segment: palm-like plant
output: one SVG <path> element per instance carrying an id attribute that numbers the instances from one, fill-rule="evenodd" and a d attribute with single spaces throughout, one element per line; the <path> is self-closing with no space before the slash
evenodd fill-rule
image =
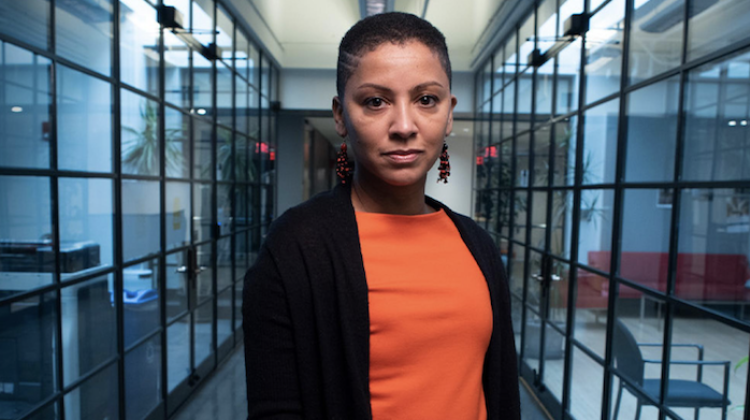
<path id="1" fill-rule="evenodd" d="M 145 105 L 140 107 L 140 112 L 143 128 L 139 130 L 132 127 L 122 126 L 123 133 L 130 133 L 130 138 L 122 143 L 122 163 L 128 168 L 131 173 L 142 175 L 159 175 L 160 146 L 159 141 L 159 113 L 156 105 L 150 101 L 146 101 Z M 167 172 L 178 172 L 182 164 L 182 152 L 179 145 L 182 141 L 184 128 L 180 129 L 165 129 L 165 160 Z"/>

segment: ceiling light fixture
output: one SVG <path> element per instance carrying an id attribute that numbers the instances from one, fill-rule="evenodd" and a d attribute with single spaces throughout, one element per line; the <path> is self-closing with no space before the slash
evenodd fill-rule
<path id="1" fill-rule="evenodd" d="M 20 106 L 15 106 L 11 107 L 11 112 L 15 113 L 19 113 L 23 111 L 23 108 Z"/>
<path id="2" fill-rule="evenodd" d="M 731 127 L 735 127 L 737 125 L 737 121 L 733 120 L 730 120 L 728 123 L 729 126 Z"/>
<path id="3" fill-rule="evenodd" d="M 362 18 L 382 13 L 394 11 L 394 0 L 360 0 L 360 13 Z"/>

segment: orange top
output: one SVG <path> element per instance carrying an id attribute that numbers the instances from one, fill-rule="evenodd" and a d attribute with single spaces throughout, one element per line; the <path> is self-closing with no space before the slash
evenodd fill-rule
<path id="1" fill-rule="evenodd" d="M 440 211 L 426 215 L 408 216 L 356 212 L 356 216 L 368 289 L 370 325 L 370 380 L 371 404 L 374 420 L 422 419 L 485 420 L 487 416 L 482 379 L 484 360 L 492 332 L 492 311 L 487 284 L 475 260 L 462 240 L 456 227 L 444 211 Z"/>

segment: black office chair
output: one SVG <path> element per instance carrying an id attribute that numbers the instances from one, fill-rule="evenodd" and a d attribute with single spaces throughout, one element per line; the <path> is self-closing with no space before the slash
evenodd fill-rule
<path id="1" fill-rule="evenodd" d="M 698 360 L 693 361 L 671 360 L 672 365 L 697 365 L 697 376 L 696 381 L 676 379 L 668 379 L 667 394 L 664 402 L 666 406 L 695 408 L 695 419 L 699 420 L 699 409 L 705 407 L 722 408 L 722 418 L 726 420 L 727 408 L 730 403 L 728 396 L 730 361 L 703 361 L 703 346 L 696 344 L 672 344 L 672 347 L 695 347 L 698 351 Z M 661 384 L 661 379 L 644 379 L 644 369 L 646 363 L 661 363 L 660 360 L 643 359 L 640 347 L 657 347 L 663 344 L 637 343 L 628 329 L 620 320 L 616 318 L 614 327 L 613 346 L 613 354 L 618 372 L 637 386 L 641 392 L 658 402 Z M 724 386 L 722 394 L 702 382 L 703 366 L 708 365 L 724 365 Z M 642 405 L 653 405 L 650 401 L 642 397 L 631 384 L 621 379 L 615 406 L 613 419 L 617 420 L 623 389 L 627 389 L 637 400 L 636 419 L 640 419 Z"/>

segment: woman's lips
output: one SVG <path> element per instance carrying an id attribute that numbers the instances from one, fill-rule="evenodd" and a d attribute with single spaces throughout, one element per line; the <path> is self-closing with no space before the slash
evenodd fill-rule
<path id="1" fill-rule="evenodd" d="M 398 150 L 384 153 L 385 156 L 394 163 L 403 164 L 414 162 L 419 156 L 422 152 L 418 150 Z"/>

